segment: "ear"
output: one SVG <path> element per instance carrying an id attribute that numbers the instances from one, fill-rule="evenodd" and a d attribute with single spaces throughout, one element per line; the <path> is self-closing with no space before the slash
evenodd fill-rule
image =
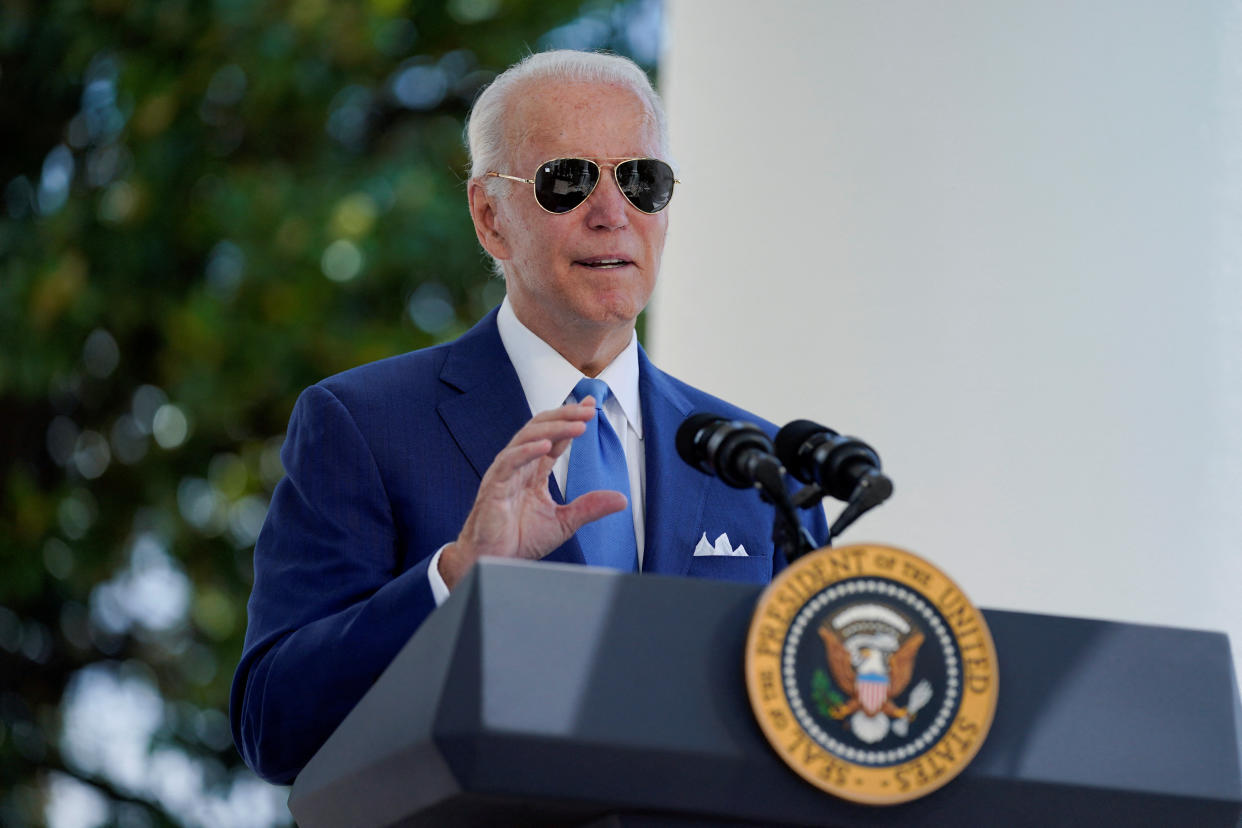
<path id="1" fill-rule="evenodd" d="M 476 178 L 468 182 L 468 197 L 470 212 L 478 240 L 484 249 L 496 259 L 503 260 L 510 258 L 510 249 L 505 236 L 498 211 L 500 207 L 495 198 L 489 195 L 481 180 Z"/>

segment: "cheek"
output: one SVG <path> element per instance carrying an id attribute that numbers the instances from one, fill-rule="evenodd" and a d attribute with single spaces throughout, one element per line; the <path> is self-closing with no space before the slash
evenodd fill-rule
<path id="1" fill-rule="evenodd" d="M 536 205 L 528 192 L 510 194 L 497 205 L 497 225 L 516 258 L 538 258 L 541 248 L 548 246 L 544 238 L 551 230 L 542 220 L 546 214 Z"/>
<path id="2" fill-rule="evenodd" d="M 663 211 L 655 216 L 651 216 L 652 222 L 645 232 L 648 246 L 656 256 L 658 265 L 658 259 L 662 252 L 666 238 L 668 223 L 667 211 Z"/>

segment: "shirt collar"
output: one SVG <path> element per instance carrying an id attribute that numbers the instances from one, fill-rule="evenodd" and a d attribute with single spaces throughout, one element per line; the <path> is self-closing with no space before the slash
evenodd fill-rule
<path id="1" fill-rule="evenodd" d="M 526 327 L 517 317 L 506 295 L 497 314 L 497 326 L 502 343 L 514 367 L 532 413 L 538 413 L 561 406 L 570 396 L 575 385 L 584 375 L 553 348 Z M 636 333 L 632 333 L 629 344 L 597 377 L 606 382 L 628 423 L 641 440 L 642 434 L 642 421 L 639 397 L 638 343 Z"/>

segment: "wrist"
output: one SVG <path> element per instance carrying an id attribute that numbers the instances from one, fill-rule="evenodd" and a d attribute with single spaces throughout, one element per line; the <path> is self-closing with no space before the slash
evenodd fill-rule
<path id="1" fill-rule="evenodd" d="M 447 588 L 451 591 L 466 573 L 472 564 L 474 560 L 462 561 L 463 551 L 458 542 L 454 541 L 443 548 L 440 555 L 437 567 L 440 576 Z"/>

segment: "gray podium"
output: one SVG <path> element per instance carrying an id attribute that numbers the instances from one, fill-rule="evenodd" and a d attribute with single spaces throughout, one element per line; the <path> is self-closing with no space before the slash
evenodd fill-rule
<path id="1" fill-rule="evenodd" d="M 958 778 L 928 797 L 892 808 L 860 806 L 836 799 L 806 783 L 783 764 L 767 744 L 751 712 L 743 681 L 743 644 L 759 587 L 710 581 L 630 575 L 564 565 L 486 562 L 429 618 L 297 778 L 288 804 L 300 826 L 668 826 L 745 825 L 908 826 L 1237 826 L 1242 812 L 1242 712 L 1227 639 L 1224 634 L 985 610 L 1000 660 L 1000 699 L 993 727 L 979 755 Z"/>

